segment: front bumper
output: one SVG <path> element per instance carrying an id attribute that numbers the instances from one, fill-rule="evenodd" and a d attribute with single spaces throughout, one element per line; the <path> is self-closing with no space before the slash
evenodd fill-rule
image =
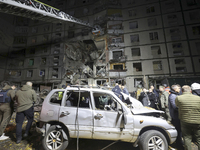
<path id="1" fill-rule="evenodd" d="M 177 136 L 177 132 L 175 128 L 170 129 L 166 130 L 169 136 L 170 140 L 169 142 L 171 142 L 168 144 L 171 144 L 176 140 Z"/>

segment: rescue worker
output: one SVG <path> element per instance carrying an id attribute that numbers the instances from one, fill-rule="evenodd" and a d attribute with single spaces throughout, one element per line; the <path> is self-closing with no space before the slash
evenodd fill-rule
<path id="1" fill-rule="evenodd" d="M 65 92 L 60 92 L 62 91 L 58 92 L 58 96 L 59 100 L 62 100 L 63 96 L 63 93 Z M 62 85 L 62 89 L 65 89 L 66 87 L 66 85 Z"/>
<path id="2" fill-rule="evenodd" d="M 12 87 L 8 85 L 5 85 L 1 92 L 2 95 L 2 92 L 6 92 L 8 93 L 4 93 L 12 100 L 9 102 L 3 102 L 5 103 L 1 102 L 0 105 L 0 140 L 5 140 L 9 138 L 8 136 L 5 136 L 4 131 L 11 118 L 14 108 L 14 101 L 15 95 L 15 91 L 14 89 L 16 88 L 14 84 Z"/>
<path id="3" fill-rule="evenodd" d="M 161 110 L 165 112 L 164 118 L 169 122 L 171 121 L 171 118 L 169 113 L 168 100 L 169 94 L 166 90 L 165 92 L 165 87 L 163 86 L 159 86 L 160 94 L 160 98 L 159 96 L 161 105 Z"/>
<path id="4" fill-rule="evenodd" d="M 141 84 L 140 86 L 139 84 L 136 92 L 136 99 L 140 100 L 139 99 L 139 95 L 140 97 L 141 92 L 143 92 Z"/>
<path id="5" fill-rule="evenodd" d="M 167 84 L 163 84 L 164 88 L 164 90 L 168 92 L 170 95 L 170 88 Z"/>

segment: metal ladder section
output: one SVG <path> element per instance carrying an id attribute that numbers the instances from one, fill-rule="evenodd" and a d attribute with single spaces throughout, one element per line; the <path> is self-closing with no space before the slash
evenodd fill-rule
<path id="1" fill-rule="evenodd" d="M 43 21 L 55 23 L 59 21 L 58 20 L 61 22 L 70 22 L 75 23 L 89 27 L 93 27 L 88 23 L 86 22 L 69 15 L 61 11 L 60 10 L 43 3 L 36 0 L 0 0 L 0 12 L 11 14 L 19 16 L 26 17 L 37 20 L 41 20 Z"/>

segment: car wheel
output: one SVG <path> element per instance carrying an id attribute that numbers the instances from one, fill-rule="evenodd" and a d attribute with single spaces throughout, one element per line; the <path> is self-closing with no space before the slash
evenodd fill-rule
<path id="1" fill-rule="evenodd" d="M 45 150 L 63 150 L 67 148 L 68 144 L 68 135 L 67 137 L 67 141 L 65 138 L 64 140 L 62 129 L 58 128 L 54 125 L 50 127 L 47 133 L 44 137 L 42 143 L 43 146 Z"/>
<path id="2" fill-rule="evenodd" d="M 140 150 L 168 150 L 168 143 L 165 137 L 161 132 L 154 130 L 150 130 L 145 132 L 141 135 L 139 143 Z"/>

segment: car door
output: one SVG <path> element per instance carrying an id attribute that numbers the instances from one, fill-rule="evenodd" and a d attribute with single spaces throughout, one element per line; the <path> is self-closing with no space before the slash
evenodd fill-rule
<path id="1" fill-rule="evenodd" d="M 70 136 L 70 137 L 76 138 L 79 131 L 79 137 L 82 138 L 92 138 L 93 123 L 92 118 L 91 99 L 90 92 L 86 91 L 71 90 L 67 90 L 69 91 L 66 91 L 63 97 L 63 100 L 62 105 L 60 109 L 59 117 L 59 121 L 64 123 L 68 128 Z M 79 100 L 80 97 L 80 102 Z"/>
<path id="2" fill-rule="evenodd" d="M 93 104 L 94 109 L 93 111 L 94 127 L 93 138 L 96 139 L 118 140 L 129 141 L 132 139 L 133 135 L 133 126 L 129 128 L 126 128 L 126 126 L 124 122 L 124 115 L 122 112 L 122 107 L 120 103 L 118 101 L 116 97 L 110 94 L 103 93 L 93 92 L 93 98 L 94 106 Z"/>

